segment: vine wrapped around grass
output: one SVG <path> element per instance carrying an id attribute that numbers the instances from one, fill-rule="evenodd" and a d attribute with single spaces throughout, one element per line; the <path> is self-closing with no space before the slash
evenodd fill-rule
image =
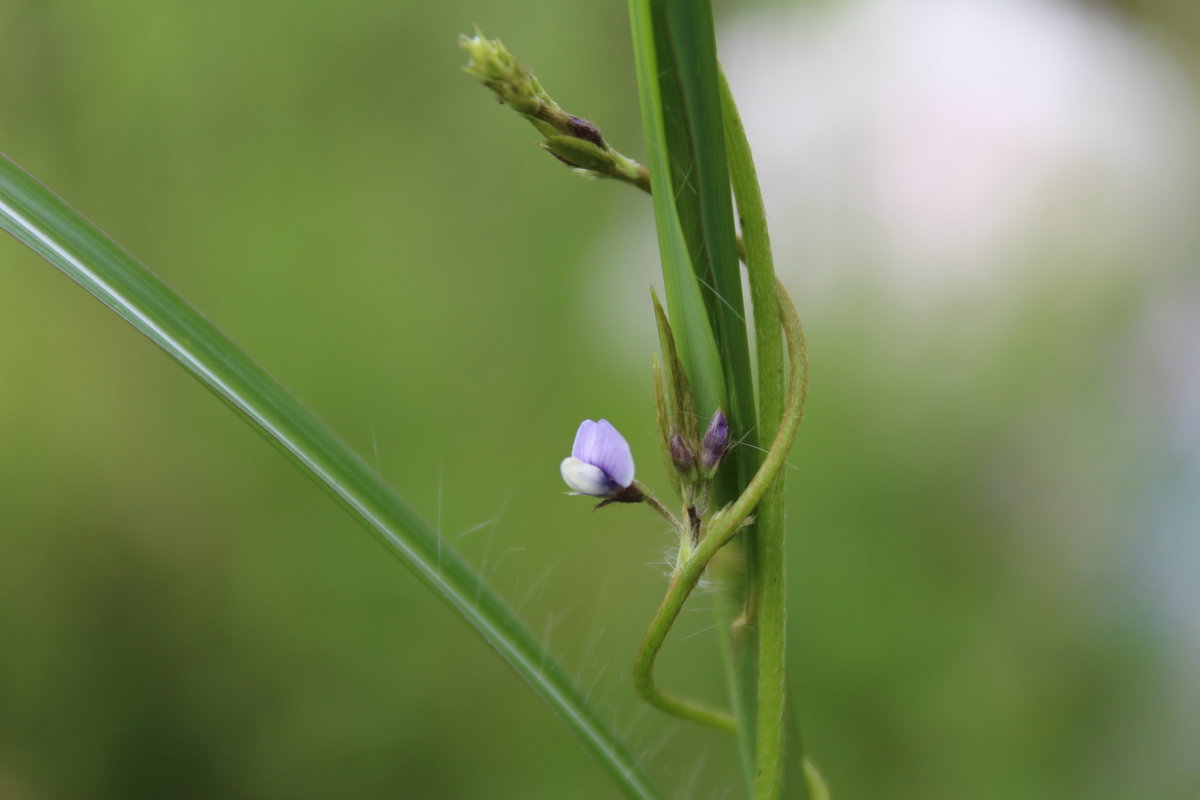
<path id="1" fill-rule="evenodd" d="M 782 467 L 794 442 L 807 393 L 808 364 L 803 329 L 795 307 L 774 274 L 762 203 L 745 133 L 710 42 L 687 40 L 712 34 L 707 8 L 680 7 L 674 13 L 652 0 L 630 0 L 644 109 L 657 119 L 646 122 L 654 172 L 614 150 L 593 124 L 567 113 L 545 92 L 537 78 L 498 41 L 479 34 L 459 40 L 471 59 L 465 68 L 547 137 L 540 145 L 581 174 L 617 179 L 654 194 L 669 299 L 684 310 L 682 358 L 675 331 L 657 296 L 652 296 L 662 355 L 652 369 L 657 427 L 667 475 L 683 506 L 677 518 L 642 484 L 633 480 L 633 459 L 625 439 L 605 420 L 582 422 L 571 456 L 563 461 L 561 474 L 574 493 L 601 498 L 598 508 L 614 503 L 646 503 L 669 521 L 678 539 L 677 559 L 664 598 L 638 650 L 633 672 L 635 690 L 644 701 L 676 717 L 739 735 L 750 793 L 760 800 L 782 798 L 787 767 L 785 709 Z M 716 148 L 719 173 L 731 178 L 743 232 L 729 238 L 750 273 L 759 376 L 759 430 L 770 447 L 751 473 L 740 458 L 732 496 L 730 475 L 717 487 L 718 472 L 731 448 L 731 423 L 722 408 L 740 377 L 727 363 L 714 368 L 713 356 L 731 357 L 728 322 L 718 304 L 729 304 L 706 279 L 699 260 L 713 258 L 707 247 L 721 235 L 694 231 L 690 242 L 681 229 L 678 184 L 661 181 L 659 170 L 690 176 L 697 162 L 671 164 L 663 118 L 668 101 L 679 115 L 682 99 L 665 100 L 666 93 L 690 90 L 692 100 L 721 116 L 725 142 Z M 654 664 L 672 626 L 714 556 L 754 521 L 761 512 L 763 528 L 740 550 L 749 575 L 741 613 L 722 636 L 731 652 L 740 649 L 750 666 L 733 667 L 734 683 L 752 681 L 750 703 L 734 688 L 734 714 L 664 693 L 653 680 Z M 795 791 L 811 800 L 825 800 L 829 794 L 819 774 L 793 742 L 797 759 L 791 763 Z M 706 96 L 697 101 L 696 81 L 678 77 L 680 54 L 704 51 L 712 55 Z M 715 410 L 702 434 L 687 363 L 704 365 L 700 375 L 703 406 Z M 717 316 L 704 312 L 697 281 L 718 300 Z M 673 44 L 656 29 L 674 24 L 688 34 Z M 719 191 L 691 208 L 722 209 Z M 694 138 L 683 144 L 684 158 L 700 159 Z M 673 203 L 661 203 L 661 188 L 677 190 Z M 692 214 L 693 225 L 725 224 Z M 717 511 L 711 507 L 720 495 L 727 502 Z M 703 129 L 712 132 L 711 116 Z"/>

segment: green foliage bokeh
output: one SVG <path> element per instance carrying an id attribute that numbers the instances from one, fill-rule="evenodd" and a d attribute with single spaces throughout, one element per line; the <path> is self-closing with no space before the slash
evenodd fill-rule
<path id="1" fill-rule="evenodd" d="M 655 443 L 647 366 L 654 344 L 597 357 L 607 335 L 579 314 L 604 234 L 638 205 L 652 231 L 649 201 L 622 185 L 578 182 L 533 146 L 537 136 L 462 74 L 454 37 L 477 22 L 533 65 L 551 92 L 635 156 L 642 149 L 624 9 L 536 0 L 512 4 L 83 2 L 12 0 L 0 6 L 2 148 L 157 272 L 342 434 L 496 584 L 612 716 L 674 797 L 720 797 L 740 780 L 730 740 L 677 725 L 636 704 L 627 677 L 634 647 L 661 593 L 667 542 L 654 517 L 629 507 L 590 514 L 584 501 L 563 496 L 556 469 L 581 418 L 608 417 L 631 439 L 643 478 L 664 488 Z M 0 798 L 610 797 L 616 792 L 600 769 L 488 649 L 307 480 L 145 340 L 31 254 L 6 241 L 0 250 Z M 794 678 L 810 749 L 839 796 L 968 800 L 1165 797 L 1195 786 L 1154 743 L 1153 688 L 1161 654 L 1123 597 L 1117 537 L 1100 510 L 1122 510 L 1128 470 L 1098 465 L 1109 448 L 1137 440 L 1091 349 L 1129 309 L 1124 293 L 1100 294 L 1066 314 L 1037 313 L 1062 287 L 1039 286 L 1020 330 L 978 356 L 976 374 L 944 376 L 935 365 L 957 355 L 945 340 L 922 341 L 922 355 L 900 364 L 878 355 L 894 332 L 874 327 L 871 305 L 807 310 L 814 369 L 810 409 L 790 475 Z M 707 596 L 668 645 L 663 682 L 718 698 L 722 685 Z M 1038 529 L 1078 530 L 1082 556 L 1040 547 Z M 1046 437 L 1045 463 L 1010 445 L 1019 437 Z M 650 312 L 643 285 L 629 287 L 629 318 Z M 1078 474 L 1079 484 L 1046 491 L 1038 475 Z"/>

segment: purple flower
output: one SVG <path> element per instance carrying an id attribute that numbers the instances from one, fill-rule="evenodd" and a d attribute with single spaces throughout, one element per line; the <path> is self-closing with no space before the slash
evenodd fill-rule
<path id="1" fill-rule="evenodd" d="M 563 479 L 575 494 L 599 497 L 607 497 L 633 484 L 635 468 L 629 445 L 622 435 L 607 421 L 602 419 L 598 421 L 584 420 L 577 431 L 571 456 L 562 461 L 560 468 Z"/>

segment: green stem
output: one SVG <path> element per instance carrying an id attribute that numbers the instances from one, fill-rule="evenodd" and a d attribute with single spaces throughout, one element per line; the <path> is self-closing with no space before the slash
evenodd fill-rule
<path id="1" fill-rule="evenodd" d="M 757 510 L 756 560 L 758 568 L 755 590 L 749 595 L 743 620 L 757 627 L 757 701 L 755 749 L 755 797 L 759 800 L 774 800 L 782 795 L 784 768 L 786 681 L 786 606 L 784 477 L 781 472 L 768 488 Z M 780 305 L 774 301 L 776 279 L 761 193 L 746 134 L 725 76 L 721 72 L 720 83 L 726 142 L 735 197 L 742 230 L 742 257 L 747 267 L 754 312 L 759 388 L 759 424 L 763 441 L 771 440 L 783 412 L 783 349 L 780 331 Z"/>
<path id="2" fill-rule="evenodd" d="M 691 557 L 681 562 L 673 575 L 666 594 L 645 635 L 635 661 L 633 674 L 635 689 L 644 700 L 667 713 L 730 732 L 737 730 L 731 715 L 663 693 L 653 679 L 653 666 L 669 631 L 711 559 L 739 531 L 775 481 L 791 449 L 802 415 L 807 392 L 807 356 L 802 326 L 797 313 L 782 285 L 775 282 L 782 325 L 787 341 L 790 366 L 786 407 L 771 447 L 755 475 L 741 495 L 730 505 L 715 514 L 710 521 L 706 535 Z"/>
<path id="3" fill-rule="evenodd" d="M 728 713 L 664 693 L 657 687 L 652 674 L 653 665 L 669 631 L 682 608 L 684 602 L 694 588 L 703 570 L 699 569 L 687 570 L 682 563 L 672 576 L 667 593 L 644 638 L 635 663 L 634 674 L 634 686 L 640 697 L 650 704 L 671 715 L 730 733 L 736 733 L 737 727 L 733 717 Z M 684 563 L 693 564 L 698 561 L 698 551 Z"/>
<path id="4" fill-rule="evenodd" d="M 781 796 L 786 762 L 787 727 L 786 722 L 786 601 L 782 472 L 774 480 L 774 498 L 779 514 L 771 519 L 773 527 L 771 537 L 763 537 L 760 517 L 760 540 L 767 538 L 766 552 L 770 555 L 760 562 L 764 569 L 759 600 L 759 691 L 756 757 L 756 800 L 773 800 Z M 785 330 L 799 332 L 794 338 L 789 332 L 788 345 L 791 371 L 802 370 L 804 378 L 799 387 L 799 398 L 793 398 L 789 389 L 786 414 L 796 413 L 794 420 L 785 418 L 780 433 L 789 424 L 799 425 L 807 395 L 809 363 L 801 322 L 793 303 L 783 295 L 785 301 L 780 304 Z M 809 795 L 807 785 L 799 788 L 800 798 Z M 798 756 L 802 756 L 798 739 L 794 744 Z"/>

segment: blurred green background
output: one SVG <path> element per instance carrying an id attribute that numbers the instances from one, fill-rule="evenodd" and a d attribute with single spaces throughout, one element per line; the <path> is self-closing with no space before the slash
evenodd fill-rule
<path id="1" fill-rule="evenodd" d="M 621 185 L 580 182 L 531 146 L 537 135 L 462 74 L 454 37 L 477 23 L 533 65 L 551 93 L 633 156 L 643 152 L 624 4 L 551 2 L 240 2 L 4 0 L 0 4 L 0 147 L 147 264 L 235 340 L 365 456 L 497 586 L 612 719 L 671 797 L 737 797 L 740 779 L 732 742 L 641 708 L 627 680 L 634 647 L 662 592 L 668 539 L 651 514 L 625 506 L 596 513 L 564 493 L 556 469 L 581 418 L 610 418 L 631 440 L 643 480 L 662 487 L 647 370 L 654 343 L 644 287 L 607 248 L 613 238 L 653 239 L 649 201 Z M 1170 390 L 1135 346 L 1155 317 L 1149 298 L 1192 280 L 1195 248 L 1176 253 L 1177 270 L 1151 271 L 1129 258 L 1082 285 L 1059 251 L 1023 254 L 1039 275 L 985 297 L 1006 310 L 985 341 L 961 335 L 977 326 L 976 306 L 948 303 L 905 316 L 868 267 L 890 255 L 864 242 L 859 273 L 839 290 L 798 294 L 814 360 L 810 410 L 790 472 L 793 675 L 806 741 L 840 798 L 1199 798 L 1195 617 L 1195 588 L 1161 598 L 1153 563 L 1179 564 L 1180 541 L 1149 533 L 1164 515 L 1194 541 L 1194 481 L 1162 493 L 1198 462 L 1134 387 Z M 313 485 L 166 357 L 47 265 L 6 238 L 0 251 L 0 798 L 610 798 L 617 790 L 568 733 L 487 647 Z M 1190 77 L 1200 28 L 1188 1 L 1084 5 L 1149 42 Z M 694 602 L 664 656 L 664 683 L 717 698 L 722 687 L 708 594 Z M 754 7 L 763 20 L 795 10 L 778 1 Z M 1193 348 L 1168 368 L 1197 370 Z M 724 3 L 720 28 L 746 11 Z"/>

